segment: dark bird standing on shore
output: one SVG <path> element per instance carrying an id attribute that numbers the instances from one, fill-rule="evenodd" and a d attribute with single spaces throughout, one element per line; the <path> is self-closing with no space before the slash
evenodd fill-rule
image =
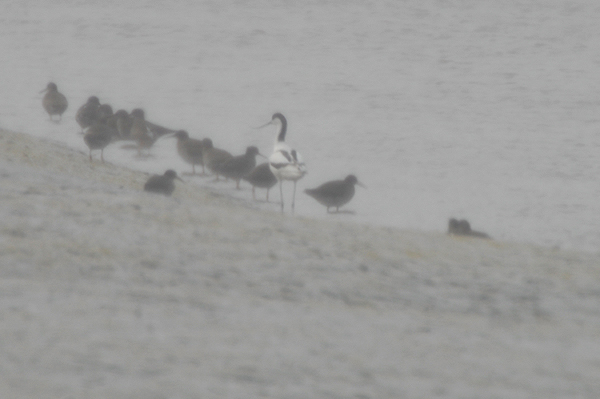
<path id="1" fill-rule="evenodd" d="M 489 235 L 483 232 L 472 230 L 469 222 L 464 219 L 458 220 L 454 218 L 450 218 L 448 225 L 448 234 L 453 235 L 467 236 L 481 238 L 489 239 L 490 237 Z"/>
<path id="2" fill-rule="evenodd" d="M 134 109 L 131 113 L 132 119 L 132 123 L 130 131 L 130 138 L 137 142 L 138 155 L 141 155 L 142 148 L 147 150 L 153 145 L 156 140 L 156 138 L 150 133 L 145 120 L 145 114 L 143 110 L 138 108 L 139 109 Z"/>
<path id="3" fill-rule="evenodd" d="M 277 183 L 277 179 L 270 169 L 268 162 L 265 162 L 255 167 L 250 173 L 243 177 L 243 179 L 249 182 L 252 186 L 252 190 L 253 200 L 256 200 L 255 195 L 255 187 L 263 188 L 267 189 L 266 197 L 266 201 L 269 202 L 269 192 L 272 187 Z"/>
<path id="4" fill-rule="evenodd" d="M 211 170 L 216 176 L 216 181 L 220 180 L 219 179 L 219 173 L 218 169 L 221 164 L 234 157 L 230 153 L 224 150 L 214 147 L 211 139 L 205 137 L 202 141 L 203 146 L 202 153 L 204 164 L 207 168 Z"/>
<path id="5" fill-rule="evenodd" d="M 177 149 L 178 153 L 184 161 L 192 165 L 193 170 L 191 174 L 195 175 L 195 165 L 202 165 L 202 175 L 205 175 L 203 156 L 202 154 L 204 146 L 201 140 L 190 138 L 186 130 L 179 130 L 173 135 L 177 140 Z"/>
<path id="6" fill-rule="evenodd" d="M 99 149 L 101 150 L 101 161 L 104 162 L 103 155 L 103 151 L 106 146 L 112 141 L 114 135 L 114 131 L 106 124 L 104 120 L 97 120 L 88 128 L 84 136 L 84 141 L 89 149 L 89 158 L 92 163 L 92 150 Z"/>
<path id="7" fill-rule="evenodd" d="M 59 115 L 59 121 L 63 120 L 62 119 L 62 115 L 68 107 L 68 102 L 66 98 L 62 93 L 58 92 L 57 86 L 54 82 L 50 82 L 45 89 L 40 92 L 41 93 L 46 92 L 42 100 L 42 104 L 47 113 L 49 114 L 50 120 L 53 120 L 53 115 Z"/>
<path id="8" fill-rule="evenodd" d="M 327 211 L 329 214 L 329 207 L 336 207 L 336 212 L 339 212 L 339 208 L 350 201 L 353 197 L 355 193 L 355 184 L 364 187 L 364 185 L 360 183 L 354 175 L 349 175 L 343 180 L 336 180 L 327 182 L 314 189 L 306 189 L 305 193 L 312 197 L 321 204 L 327 207 Z"/>
<path id="9" fill-rule="evenodd" d="M 76 122 L 80 125 L 82 134 L 84 129 L 91 126 L 98 118 L 98 109 L 100 106 L 100 102 L 97 96 L 92 96 L 88 98 L 86 103 L 79 108 L 76 114 Z"/>
<path id="10" fill-rule="evenodd" d="M 144 186 L 144 191 L 163 194 L 167 196 L 171 195 L 175 188 L 174 180 L 176 179 L 182 181 L 177 175 L 174 170 L 169 169 L 162 175 L 154 175 L 150 177 L 147 181 Z"/>
<path id="11" fill-rule="evenodd" d="M 217 172 L 228 178 L 230 178 L 236 181 L 236 189 L 240 189 L 239 184 L 242 178 L 253 170 L 256 165 L 256 156 L 258 155 L 262 156 L 256 146 L 249 146 L 246 150 L 245 154 L 233 157 L 219 164 L 215 167 Z"/>

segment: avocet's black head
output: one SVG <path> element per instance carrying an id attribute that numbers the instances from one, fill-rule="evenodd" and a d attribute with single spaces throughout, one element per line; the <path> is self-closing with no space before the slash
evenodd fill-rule
<path id="1" fill-rule="evenodd" d="M 176 132 L 174 136 L 178 139 L 182 140 L 186 140 L 189 139 L 189 135 L 187 131 L 183 130 L 180 130 Z"/>
<path id="2" fill-rule="evenodd" d="M 95 96 L 92 96 L 88 98 L 87 102 L 88 104 L 92 104 L 99 105 L 100 103 L 99 98 Z"/>
<path id="3" fill-rule="evenodd" d="M 285 123 L 287 123 L 287 121 L 285 117 L 282 113 L 277 112 L 272 115 L 272 121 L 276 120 L 274 119 L 279 119 L 283 125 L 284 122 Z"/>

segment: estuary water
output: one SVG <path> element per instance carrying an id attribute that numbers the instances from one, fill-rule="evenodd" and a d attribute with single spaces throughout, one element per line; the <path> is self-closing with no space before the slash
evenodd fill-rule
<path id="1" fill-rule="evenodd" d="M 276 131 L 253 128 L 269 121 L 273 112 L 282 112 L 289 121 L 287 140 L 305 157 L 309 173 L 298 185 L 296 208 L 297 215 L 443 232 L 450 217 L 467 218 L 473 227 L 498 239 L 593 251 L 600 245 L 599 161 L 600 103 L 600 5 L 594 1 L 531 0 L 502 2 L 460 1 L 102 1 L 64 1 L 48 3 L 8 0 L 0 17 L 0 45 L 3 57 L 0 85 L 0 127 L 56 140 L 87 152 L 74 117 L 77 109 L 92 94 L 115 109 L 143 108 L 149 120 L 168 127 L 186 129 L 193 138 L 210 137 L 217 146 L 240 154 L 251 144 L 269 155 Z M 117 143 L 107 147 L 104 156 L 110 162 L 157 174 L 171 167 L 181 173 L 190 169 L 177 155 L 174 140 L 161 139 L 152 150 L 153 157 L 140 159 Z M 331 216 L 301 190 L 353 173 L 366 185 L 345 208 L 350 212 Z M 55 82 L 71 103 L 60 124 L 50 122 L 41 105 L 41 91 L 49 81 Z M 231 183 L 216 184 L 205 178 L 189 178 L 191 182 L 252 201 L 248 185 L 239 193 Z M 292 186 L 288 182 L 284 188 L 288 204 Z M 258 203 L 259 207 L 278 209 L 278 204 Z"/>

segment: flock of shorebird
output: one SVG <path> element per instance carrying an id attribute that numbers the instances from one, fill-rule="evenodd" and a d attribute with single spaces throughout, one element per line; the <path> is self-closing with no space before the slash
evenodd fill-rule
<path id="1" fill-rule="evenodd" d="M 200 140 L 191 138 L 185 130 L 171 130 L 147 121 L 143 109 L 134 109 L 129 113 L 122 109 L 114 113 L 110 105 L 101 103 L 96 96 L 91 96 L 86 103 L 79 108 L 76 114 L 76 119 L 84 136 L 84 140 L 89 149 L 90 163 L 92 159 L 92 150 L 100 150 L 100 157 L 103 163 L 103 150 L 110 143 L 117 140 L 134 140 L 139 155 L 148 150 L 160 136 L 177 138 L 177 151 L 183 160 L 192 165 L 192 175 L 196 175 L 196 166 L 202 167 L 201 175 L 206 175 L 206 169 L 210 170 L 218 180 L 220 176 L 234 180 L 238 189 L 242 179 L 250 183 L 254 201 L 256 187 L 267 189 L 266 200 L 269 201 L 269 190 L 279 181 L 281 211 L 284 211 L 283 181 L 293 181 L 293 191 L 291 208 L 294 213 L 296 184 L 308 171 L 299 152 L 288 145 L 285 141 L 287 130 L 287 121 L 283 114 L 275 112 L 269 122 L 259 128 L 274 125 L 277 129 L 276 139 L 272 154 L 268 157 L 268 161 L 256 166 L 256 156 L 264 157 L 255 146 L 249 146 L 244 154 L 235 156 L 224 150 L 214 147 L 211 139 L 207 138 Z M 340 207 L 349 202 L 355 194 L 355 185 L 363 186 L 354 175 L 348 175 L 345 179 L 326 182 L 313 189 L 306 189 L 304 192 L 326 207 L 328 214 L 333 207 L 338 213 Z M 41 103 L 51 119 L 57 114 L 60 121 L 68 106 L 67 98 L 57 90 L 57 84 L 50 82 L 42 92 L 46 92 Z M 155 175 L 149 178 L 144 187 L 146 191 L 171 195 L 175 188 L 174 180 L 181 180 L 174 170 L 168 170 L 162 175 Z M 448 234 L 484 238 L 490 238 L 487 234 L 472 230 L 468 221 L 451 218 L 448 223 Z"/>
<path id="2" fill-rule="evenodd" d="M 294 213 L 296 184 L 308 171 L 299 152 L 286 143 L 287 121 L 282 113 L 273 114 L 271 120 L 260 128 L 272 125 L 278 128 L 274 147 L 270 157 L 263 156 L 255 146 L 249 146 L 244 154 L 235 156 L 225 150 L 214 147 L 211 139 L 205 138 L 201 140 L 192 138 L 185 130 L 172 130 L 147 121 L 143 110 L 138 108 L 129 113 L 122 109 L 114 112 L 110 105 L 100 103 L 98 97 L 92 96 L 78 110 L 75 118 L 81 129 L 84 141 L 89 149 L 89 158 L 91 163 L 93 150 L 100 150 L 100 159 L 104 163 L 103 150 L 111 143 L 118 140 L 130 140 L 137 143 L 131 147 L 136 149 L 141 157 L 160 137 L 173 137 L 177 139 L 177 151 L 183 160 L 192 165 L 192 175 L 196 175 L 196 167 L 202 167 L 201 175 L 206 175 L 206 169 L 212 172 L 218 181 L 220 176 L 234 180 L 239 190 L 241 179 L 250 182 L 254 200 L 256 187 L 267 189 L 266 200 L 269 201 L 269 190 L 279 182 L 281 213 L 284 209 L 283 181 L 293 181 L 291 209 Z M 337 213 L 340 207 L 349 202 L 355 194 L 355 185 L 363 186 L 354 175 L 349 175 L 343 180 L 329 181 L 313 189 L 308 189 L 304 192 L 326 207 L 328 214 L 333 207 Z M 68 102 L 65 96 L 59 92 L 56 84 L 51 82 L 42 92 L 46 92 L 41 103 L 52 121 L 57 114 L 60 121 L 68 106 Z M 175 190 L 174 180 L 181 180 L 173 170 L 168 170 L 162 175 L 154 175 L 145 183 L 144 190 L 169 195 Z M 256 166 L 256 155 L 268 158 L 267 162 Z"/>

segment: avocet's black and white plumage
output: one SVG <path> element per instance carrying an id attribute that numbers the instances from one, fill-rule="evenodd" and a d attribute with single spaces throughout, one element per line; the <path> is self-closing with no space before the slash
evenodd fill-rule
<path id="1" fill-rule="evenodd" d="M 284 208 L 283 193 L 282 184 L 284 180 L 294 181 L 294 188 L 291 207 L 293 214 L 295 205 L 295 194 L 297 181 L 303 177 L 307 172 L 305 165 L 301 156 L 297 151 L 285 143 L 285 137 L 287 130 L 287 119 L 280 113 L 275 113 L 272 117 L 271 121 L 264 126 L 273 124 L 278 128 L 278 132 L 272 153 L 268 159 L 270 169 L 279 182 L 280 187 L 281 207 L 282 213 Z"/>

